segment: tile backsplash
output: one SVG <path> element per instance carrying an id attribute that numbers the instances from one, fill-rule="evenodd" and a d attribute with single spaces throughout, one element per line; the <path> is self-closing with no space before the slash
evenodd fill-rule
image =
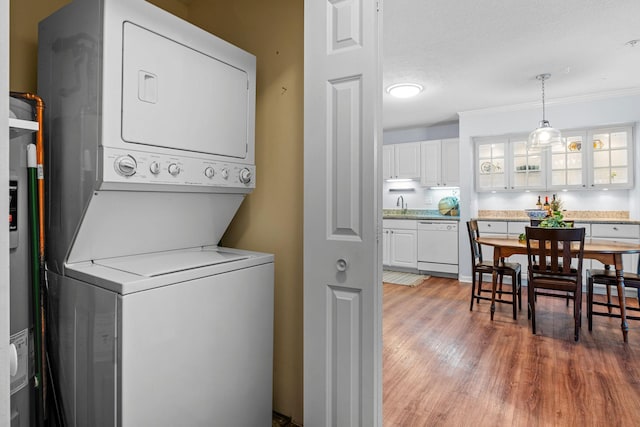
<path id="1" fill-rule="evenodd" d="M 407 209 L 412 209 L 433 210 L 438 208 L 438 203 L 443 197 L 452 196 L 459 197 L 459 188 L 449 189 L 431 189 L 427 187 L 422 187 L 418 181 L 398 182 L 385 182 L 383 184 L 383 209 L 395 209 L 400 208 L 399 201 L 401 195 Z"/>

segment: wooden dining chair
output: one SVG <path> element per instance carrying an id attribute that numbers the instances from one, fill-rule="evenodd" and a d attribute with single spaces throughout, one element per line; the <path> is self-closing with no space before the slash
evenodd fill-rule
<path id="1" fill-rule="evenodd" d="M 607 264 L 604 269 L 587 269 L 587 307 L 588 329 L 592 331 L 592 320 L 594 315 L 618 318 L 620 318 L 620 305 L 611 302 L 611 287 L 617 287 L 617 280 L 615 270 L 611 270 Z M 629 287 L 637 289 L 638 302 L 640 306 L 640 256 L 639 258 L 635 273 L 631 272 L 624 272 L 623 276 L 624 280 L 625 288 Z M 606 302 L 594 301 L 593 294 L 595 284 L 605 285 L 607 300 Z M 593 311 L 594 306 L 602 306 L 607 307 L 607 312 Z M 624 305 L 627 312 L 630 310 L 635 312 L 639 312 L 640 308 Z M 625 318 L 635 320 L 640 320 L 640 316 L 627 314 Z M 611 309 L 615 309 L 619 312 L 616 313 Z"/>
<path id="2" fill-rule="evenodd" d="M 579 340 L 581 321 L 582 289 L 582 267 L 584 255 L 584 248 L 585 228 L 550 228 L 526 227 L 525 230 L 529 265 L 528 272 L 528 315 L 531 320 L 533 334 L 536 333 L 535 305 L 537 296 L 548 296 L 564 298 L 568 297 L 574 301 L 575 342 Z"/>
<path id="3" fill-rule="evenodd" d="M 490 287 L 486 289 L 482 288 L 484 274 L 492 275 L 495 268 L 499 279 L 499 286 L 496 292 L 498 296 L 494 301 L 513 305 L 513 319 L 517 319 L 516 300 L 519 309 L 522 310 L 521 291 L 521 265 L 518 263 L 505 262 L 504 258 L 500 260 L 499 266 L 495 267 L 493 260 L 487 261 L 483 260 L 482 247 L 475 239 L 480 236 L 477 220 L 471 220 L 467 222 L 467 228 L 470 242 L 472 265 L 472 287 L 470 307 L 470 311 L 473 311 L 474 298 L 478 304 L 480 300 L 491 300 L 491 294 L 492 290 Z M 506 275 L 511 277 L 511 291 L 503 291 L 503 278 Z M 503 295 L 511 293 L 511 299 L 504 299 Z M 490 296 L 483 296 L 483 293 L 488 293 Z"/>

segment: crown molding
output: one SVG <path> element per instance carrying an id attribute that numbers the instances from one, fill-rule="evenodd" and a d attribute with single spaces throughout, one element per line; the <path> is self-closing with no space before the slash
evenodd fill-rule
<path id="1" fill-rule="evenodd" d="M 549 99 L 545 99 L 545 105 L 563 105 L 579 103 L 598 100 L 617 98 L 631 96 L 640 95 L 640 87 L 634 87 L 612 91 L 600 92 L 563 98 Z M 459 117 L 485 114 L 490 113 L 497 113 L 517 111 L 528 110 L 538 108 L 542 105 L 542 101 L 526 103 L 487 108 L 458 112 Z"/>

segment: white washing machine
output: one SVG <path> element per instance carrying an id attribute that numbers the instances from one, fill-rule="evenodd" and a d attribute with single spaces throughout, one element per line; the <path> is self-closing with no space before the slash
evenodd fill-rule
<path id="1" fill-rule="evenodd" d="M 210 247 L 113 258 L 68 266 L 66 275 L 49 274 L 49 296 L 52 344 L 56 351 L 57 382 L 68 426 L 267 426 L 271 420 L 273 313 L 273 255 Z"/>
<path id="2" fill-rule="evenodd" d="M 74 0 L 39 24 L 38 91 L 45 103 L 45 132 L 48 221 L 47 232 L 49 351 L 66 426 L 267 426 L 271 424 L 273 329 L 273 255 L 218 247 L 219 241 L 247 194 L 255 188 L 254 142 L 256 57 L 142 0 Z"/>

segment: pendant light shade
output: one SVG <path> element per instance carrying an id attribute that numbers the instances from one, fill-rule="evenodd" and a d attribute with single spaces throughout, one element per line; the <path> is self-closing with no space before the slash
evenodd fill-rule
<path id="1" fill-rule="evenodd" d="M 543 116 L 538 128 L 531 132 L 528 139 L 527 146 L 529 151 L 535 151 L 547 149 L 554 145 L 562 145 L 563 143 L 561 132 L 557 129 L 553 128 L 545 116 L 545 102 L 544 81 L 550 77 L 550 74 L 541 74 L 535 77 L 542 82 L 542 98 Z"/>

